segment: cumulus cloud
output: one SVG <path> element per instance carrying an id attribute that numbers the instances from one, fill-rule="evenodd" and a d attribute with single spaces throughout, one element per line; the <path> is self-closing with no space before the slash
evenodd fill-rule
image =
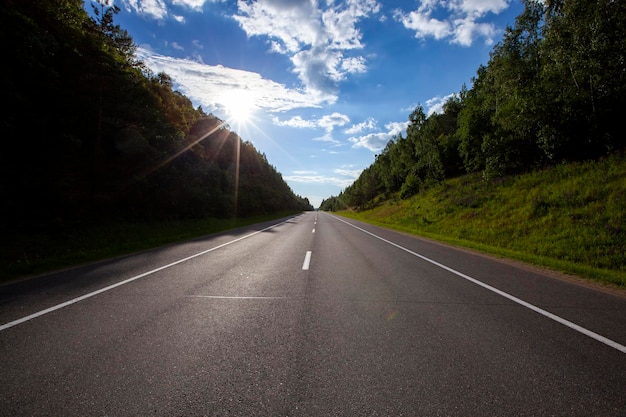
<path id="1" fill-rule="evenodd" d="M 325 175 L 314 171 L 294 171 L 291 175 L 283 177 L 286 181 L 300 183 L 330 185 L 337 186 L 341 188 L 344 188 L 350 185 L 358 178 L 362 171 L 362 169 L 355 169 L 354 166 L 348 165 L 333 170 Z"/>
<path id="2" fill-rule="evenodd" d="M 275 0 L 261 0 L 254 2 L 238 2 L 239 14 L 233 17 L 239 24 L 248 36 L 267 36 L 275 42 L 274 49 L 288 53 L 296 53 L 305 45 L 312 46 L 317 43 L 317 34 L 322 33 L 321 20 L 321 11 L 308 0 L 283 1 Z"/>
<path id="3" fill-rule="evenodd" d="M 344 188 L 352 184 L 356 178 L 348 177 L 327 176 L 321 175 L 304 175 L 292 175 L 284 176 L 284 179 L 288 182 L 300 183 L 315 184 L 321 184 L 332 185 Z"/>
<path id="4" fill-rule="evenodd" d="M 471 46 L 475 37 L 480 36 L 486 39 L 486 44 L 492 44 L 494 36 L 496 35 L 496 30 L 493 24 L 483 23 L 478 23 L 470 17 L 463 19 L 459 19 L 455 21 L 455 33 L 454 42 L 464 46 Z"/>
<path id="5" fill-rule="evenodd" d="M 175 16 L 171 14 L 170 7 L 172 5 L 185 7 L 197 12 L 201 11 L 206 3 L 213 3 L 223 1 L 223 0 L 147 0 L 121 0 L 122 7 L 128 11 L 132 11 L 136 13 L 153 19 L 160 20 L 167 18 L 170 14 L 175 19 L 179 21 L 185 21 L 181 16 Z"/>
<path id="6" fill-rule="evenodd" d="M 311 139 L 315 141 L 328 143 L 334 146 L 342 146 L 341 142 L 333 137 L 333 133 L 336 127 L 340 127 L 345 125 L 351 121 L 348 116 L 334 111 L 332 114 L 322 116 L 322 117 L 306 120 L 298 115 L 286 120 L 280 120 L 277 116 L 272 119 L 274 124 L 278 126 L 287 126 L 297 128 L 323 129 L 325 134 Z"/>
<path id="7" fill-rule="evenodd" d="M 381 6 L 374 0 L 350 0 L 343 2 L 303 0 L 260 0 L 251 2 L 238 1 L 238 14 L 233 17 L 248 36 L 267 37 L 270 51 L 290 56 L 293 69 L 309 93 L 318 99 L 332 104 L 337 100 L 338 84 L 350 74 L 366 72 L 367 68 L 365 57 L 350 52 L 364 48 L 361 42 L 362 35 L 357 26 L 359 21 L 379 12 Z"/>
<path id="8" fill-rule="evenodd" d="M 383 149 L 392 138 L 400 134 L 405 133 L 408 122 L 392 122 L 385 125 L 386 131 L 367 134 L 362 136 L 349 138 L 353 148 L 363 148 L 368 149 L 373 152 L 377 152 Z"/>
<path id="9" fill-rule="evenodd" d="M 326 115 L 321 117 L 318 121 L 318 125 L 323 128 L 328 132 L 333 131 L 336 126 L 343 126 L 351 120 L 346 115 L 336 112 L 335 112 L 330 115 Z"/>
<path id="10" fill-rule="evenodd" d="M 457 0 L 452 2 L 454 10 L 455 9 L 461 10 L 469 15 L 475 15 L 480 16 L 491 13 L 497 14 L 509 7 L 509 0 Z"/>
<path id="11" fill-rule="evenodd" d="M 276 117 L 273 118 L 273 123 L 278 126 L 285 126 L 297 128 L 316 128 L 317 124 L 315 120 L 306 120 L 302 118 L 302 117 L 298 115 L 286 120 L 281 120 Z"/>
<path id="12" fill-rule="evenodd" d="M 189 8 L 195 11 L 201 11 L 203 8 L 205 3 L 220 1 L 218 0 L 172 0 L 172 4 Z"/>
<path id="13" fill-rule="evenodd" d="M 443 110 L 443 106 L 445 105 L 447 101 L 456 96 L 455 92 L 450 94 L 443 97 L 439 96 L 434 97 L 426 101 L 426 105 L 427 111 L 426 110 L 427 117 L 434 113 L 441 114 Z"/>
<path id="14" fill-rule="evenodd" d="M 341 63 L 341 69 L 346 73 L 362 73 L 366 72 L 367 68 L 365 64 L 365 59 L 362 57 L 356 57 L 352 58 L 348 58 L 344 59 Z"/>
<path id="15" fill-rule="evenodd" d="M 273 124 L 280 126 L 286 126 L 300 128 L 322 128 L 329 134 L 338 126 L 343 126 L 350 121 L 349 117 L 343 114 L 336 112 L 329 115 L 325 115 L 319 118 L 306 120 L 298 115 L 286 120 L 281 120 L 275 116 L 273 119 Z"/>
<path id="16" fill-rule="evenodd" d="M 123 7 L 128 11 L 133 11 L 138 14 L 147 16 L 158 20 L 165 18 L 168 14 L 168 9 L 166 3 L 162 0 L 123 0 L 122 3 Z"/>
<path id="17" fill-rule="evenodd" d="M 395 17 L 399 21 L 408 29 L 414 30 L 416 32 L 415 36 L 420 39 L 423 39 L 429 36 L 433 37 L 438 40 L 450 36 L 452 29 L 451 25 L 448 21 L 443 21 L 430 17 L 428 13 L 422 13 L 418 11 L 413 11 L 406 14 L 396 10 Z"/>
<path id="18" fill-rule="evenodd" d="M 353 125 L 349 128 L 345 130 L 345 133 L 351 135 L 359 133 L 365 130 L 371 130 L 376 128 L 377 126 L 375 119 L 370 117 L 371 118 L 369 118 L 363 122 L 356 124 Z"/>
<path id="19" fill-rule="evenodd" d="M 249 106 L 271 112 L 280 112 L 302 108 L 320 107 L 322 103 L 317 97 L 264 78 L 258 73 L 224 67 L 220 65 L 214 66 L 187 59 L 175 58 L 157 54 L 145 48 L 138 48 L 136 54 L 154 73 L 165 72 L 174 80 L 177 89 L 195 103 L 213 111 L 224 109 L 223 98 L 235 95 L 244 95 L 252 101 Z"/>
<path id="20" fill-rule="evenodd" d="M 455 43 L 464 46 L 470 46 L 477 37 L 483 37 L 487 44 L 492 44 L 496 32 L 495 25 L 488 23 L 479 23 L 480 19 L 489 13 L 498 14 L 508 8 L 510 0 L 422 0 L 417 10 L 407 12 L 397 9 L 394 14 L 394 18 L 401 23 L 408 29 L 415 31 L 415 38 L 424 39 L 431 37 L 437 40 L 449 38 L 451 43 Z M 447 16 L 439 19 L 434 16 Z"/>

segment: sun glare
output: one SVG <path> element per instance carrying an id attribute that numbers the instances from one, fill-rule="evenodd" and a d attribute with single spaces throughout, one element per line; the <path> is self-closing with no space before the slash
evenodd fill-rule
<path id="1" fill-rule="evenodd" d="M 250 122 L 256 108 L 254 95 L 250 92 L 245 90 L 234 90 L 223 95 L 220 101 L 225 110 L 228 123 L 239 125 L 244 125 Z"/>

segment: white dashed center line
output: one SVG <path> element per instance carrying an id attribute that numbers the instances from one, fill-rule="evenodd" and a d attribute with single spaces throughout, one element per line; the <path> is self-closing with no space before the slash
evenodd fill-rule
<path id="1" fill-rule="evenodd" d="M 308 270 L 309 268 L 311 257 L 312 252 L 311 251 L 307 251 L 305 257 L 302 268 L 302 270 Z"/>

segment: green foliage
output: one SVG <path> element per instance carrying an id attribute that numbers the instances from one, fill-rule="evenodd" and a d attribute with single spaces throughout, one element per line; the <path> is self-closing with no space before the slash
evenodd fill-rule
<path id="1" fill-rule="evenodd" d="M 346 210 L 347 206 L 343 203 L 340 195 L 336 197 L 331 197 L 322 201 L 319 208 L 320 210 L 329 211 L 337 211 Z"/>
<path id="2" fill-rule="evenodd" d="M 433 114 L 428 118 L 420 105 L 410 114 L 406 137 L 399 135 L 390 141 L 376 158 L 375 162 L 363 171 L 357 180 L 343 191 L 341 197 L 341 204 L 359 209 L 365 209 L 380 201 L 379 196 L 391 195 L 397 193 L 403 198 L 407 198 L 438 183 L 448 176 L 458 175 L 461 171 L 462 160 L 458 150 L 459 143 L 456 120 L 463 106 L 460 96 L 453 96 L 444 106 L 443 114 Z M 342 209 L 341 205 L 331 204 L 335 209 Z"/>
<path id="3" fill-rule="evenodd" d="M 392 139 L 363 174 L 369 177 L 367 181 L 359 178 L 342 193 L 342 203 L 359 210 L 369 207 L 383 195 L 399 195 L 402 199 L 428 190 L 447 178 L 453 178 L 464 173 L 480 173 L 486 181 L 530 171 L 565 161 L 596 159 L 624 149 L 626 145 L 625 137 L 617 122 L 626 107 L 626 18 L 626 3 L 622 1 L 601 0 L 592 2 L 559 0 L 543 2 L 532 0 L 523 0 L 525 8 L 492 51 L 487 65 L 479 67 L 471 88 L 462 87 L 461 92 L 447 102 L 441 114 L 426 115 L 420 105 L 410 114 L 406 137 L 399 135 Z M 371 184 L 371 178 L 377 179 L 378 184 Z"/>
<path id="4" fill-rule="evenodd" d="M 542 68 L 542 80 L 546 102 L 556 104 L 545 108 L 547 117 L 551 122 L 541 136 L 542 148 L 556 159 L 565 158 L 583 158 L 621 149 L 624 145 L 624 134 L 615 120 L 623 114 L 622 110 L 626 104 L 626 74 L 624 70 L 626 49 L 626 4 L 622 1 L 601 0 L 592 2 L 577 1 L 573 2 L 555 1 L 549 3 L 546 11 L 545 36 L 542 46 L 544 64 Z"/>
<path id="5" fill-rule="evenodd" d="M 626 155 L 616 154 L 598 161 L 578 162 L 562 164 L 497 181 L 485 181 L 480 174 L 470 174 L 445 181 L 439 185 L 405 200 L 389 201 L 367 211 L 341 213 L 372 223 L 473 248 L 626 287 Z"/>
<path id="6" fill-rule="evenodd" d="M 406 178 L 400 189 L 400 198 L 408 198 L 418 193 L 420 189 L 421 182 L 419 178 L 414 174 L 409 174 Z"/>
<path id="7" fill-rule="evenodd" d="M 279 174 L 253 146 L 228 129 L 221 120 L 193 107 L 189 99 L 172 88 L 172 80 L 166 73 L 153 74 L 134 56 L 135 46 L 127 32 L 113 21 L 120 9 L 103 0 L 93 7 L 93 17 L 86 12 L 83 0 L 6 0 L 0 8 L 0 41 L 9 63 L 0 70 L 5 83 L 6 109 L 2 117 L 3 142 L 0 187 L 3 193 L 3 213 L 1 229 L 98 222 L 113 219 L 152 220 L 253 215 L 288 210 L 313 209 L 308 201 L 294 194 Z"/>

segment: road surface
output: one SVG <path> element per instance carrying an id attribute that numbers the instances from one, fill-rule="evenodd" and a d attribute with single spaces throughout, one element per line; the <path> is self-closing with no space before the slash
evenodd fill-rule
<path id="1" fill-rule="evenodd" d="M 307 212 L 300 215 L 16 283 L 0 287 L 0 416 L 539 416 L 626 416 L 626 298 L 505 262 L 324 213 Z"/>

